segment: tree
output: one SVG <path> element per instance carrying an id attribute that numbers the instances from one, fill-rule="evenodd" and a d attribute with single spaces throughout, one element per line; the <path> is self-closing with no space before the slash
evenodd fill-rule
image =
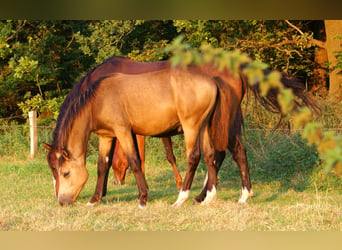
<path id="1" fill-rule="evenodd" d="M 326 85 L 329 90 L 330 99 L 334 100 L 338 100 L 342 97 L 341 92 L 342 77 L 341 73 L 342 67 L 342 46 L 342 20 L 327 20 L 323 21 L 314 21 L 311 28 L 316 36 L 310 41 L 318 47 L 315 53 L 315 62 L 319 65 L 315 68 L 316 73 L 314 81 L 321 85 Z"/>
<path id="2" fill-rule="evenodd" d="M 339 100 L 342 96 L 341 92 L 342 90 L 342 81 L 341 62 L 338 61 L 338 56 L 342 55 L 337 53 L 342 50 L 342 20 L 325 20 L 326 39 L 326 43 L 325 47 L 326 47 L 329 65 L 332 69 L 329 74 L 329 93 L 330 97 L 334 98 Z"/>
<path id="3" fill-rule="evenodd" d="M 14 117 L 22 114 L 17 105 L 18 104 L 39 95 L 45 100 L 60 96 L 64 96 L 74 83 L 80 76 L 84 69 L 89 67 L 89 61 L 79 49 L 77 44 L 74 41 L 73 33 L 82 30 L 87 27 L 87 22 L 81 21 L 40 21 L 18 20 L 10 20 L 6 21 L 0 21 L 0 117 Z"/>
<path id="4" fill-rule="evenodd" d="M 61 101 L 64 96 L 73 85 L 92 68 L 107 58 L 116 55 L 123 55 L 139 61 L 155 61 L 165 59 L 171 56 L 161 52 L 172 40 L 180 34 L 184 34 L 186 41 L 194 47 L 199 47 L 202 42 L 206 42 L 216 48 L 222 48 L 229 51 L 236 49 L 246 53 L 253 59 L 263 62 L 267 62 L 272 68 L 309 79 L 313 77 L 317 63 L 314 62 L 315 54 L 315 46 L 312 42 L 313 33 L 310 29 L 310 21 L 270 21 L 256 20 L 234 21 L 212 20 L 112 20 L 90 21 L 41 21 L 17 20 L 17 21 L 0 21 L 0 117 L 6 117 L 21 114 L 21 110 L 25 110 L 36 105 L 56 107 L 56 104 L 47 105 L 47 100 L 59 97 Z M 308 89 L 312 88 L 312 81 L 307 81 Z M 22 103 L 20 111 L 16 104 Z"/>

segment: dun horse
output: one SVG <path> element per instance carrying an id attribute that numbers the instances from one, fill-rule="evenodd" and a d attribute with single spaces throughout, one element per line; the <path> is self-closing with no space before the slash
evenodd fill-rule
<path id="1" fill-rule="evenodd" d="M 168 61 L 164 61 L 148 63 L 137 62 L 124 57 L 111 57 L 90 71 L 85 78 L 81 80 L 80 94 L 90 87 L 94 82 L 102 77 L 115 73 L 119 73 L 136 74 L 156 71 L 168 68 L 170 65 Z M 116 183 L 124 183 L 124 178 L 128 164 L 126 158 L 119 142 L 118 141 L 114 147 L 114 154 L 112 160 L 112 166 Z M 182 179 L 177 169 L 175 158 L 172 151 L 168 149 L 172 147 L 170 137 L 166 138 L 161 138 L 164 145 L 167 156 L 167 159 L 170 163 L 174 172 L 177 188 L 181 188 Z M 145 159 L 144 151 L 144 137 L 137 135 L 137 144 L 139 151 L 139 155 L 141 159 L 141 167 L 144 174 L 144 157 Z M 106 183 L 103 192 L 106 193 Z"/>
<path id="2" fill-rule="evenodd" d="M 69 94 L 65 102 L 72 102 L 60 116 L 57 122 L 53 137 L 52 145 L 44 144 L 49 150 L 48 158 L 50 167 L 55 168 L 58 175 L 59 184 L 56 193 L 60 205 L 68 205 L 74 202 L 88 178 L 85 162 L 86 147 L 90 132 L 96 132 L 99 136 L 99 149 L 98 172 L 100 177 L 104 178 L 114 137 L 119 140 L 136 180 L 139 191 L 139 206 L 144 207 L 148 199 L 148 187 L 141 169 L 135 141 L 132 134 L 138 134 L 146 136 L 163 136 L 183 132 L 186 146 L 188 167 L 184 182 L 183 187 L 175 206 L 180 206 L 184 201 L 184 194 L 189 192 L 201 149 L 208 167 L 208 193 L 206 200 L 215 196 L 216 174 L 214 163 L 215 148 L 222 151 L 227 147 L 228 137 L 228 107 L 232 106 L 227 102 L 229 95 L 228 91 L 212 78 L 194 67 L 190 67 L 186 70 L 178 69 L 174 70 L 168 69 L 148 73 L 131 75 L 119 73 L 102 77 L 80 95 Z M 79 94 L 79 90 L 77 87 L 72 90 Z M 220 135 L 213 131 L 222 131 Z"/>
<path id="3" fill-rule="evenodd" d="M 196 167 L 198 163 L 201 149 L 208 168 L 208 180 L 200 196 L 196 197 L 197 202 L 209 203 L 216 195 L 216 175 L 224 157 L 227 145 L 240 168 L 243 190 L 240 202 L 245 202 L 252 192 L 249 177 L 245 150 L 240 139 L 242 119 L 240 104 L 246 88 L 246 84 L 243 78 L 234 78 L 227 71 L 219 72 L 211 66 L 195 67 L 190 67 L 186 70 L 177 69 L 173 71 L 168 66 L 163 69 L 150 73 L 133 75 L 121 74 L 105 74 L 98 80 L 91 82 L 91 73 L 96 72 L 96 68 L 87 76 L 88 82 L 77 84 L 63 103 L 54 134 L 52 145 L 44 144 L 49 151 L 48 160 L 56 182 L 55 189 L 59 204 L 71 204 L 76 198 L 87 179 L 87 172 L 85 168 L 85 149 L 89 134 L 92 130 L 100 136 L 98 171 L 98 181 L 96 191 L 90 203 L 98 202 L 105 193 L 110 152 L 113 152 L 112 138 L 117 137 L 123 145 L 123 149 L 137 181 L 139 192 L 140 205 L 145 206 L 148 197 L 147 185 L 141 170 L 135 140 L 131 133 L 144 135 L 163 136 L 170 135 L 184 131 L 184 135 L 186 143 L 188 168 L 183 187 L 174 206 L 179 206 L 187 199 Z M 295 94 L 301 98 L 305 104 L 310 104 L 308 99 L 303 92 L 303 87 L 296 82 L 287 80 L 284 76 L 282 80 L 285 86 L 293 88 Z M 274 109 L 279 109 L 273 92 L 261 103 L 271 105 Z M 166 61 L 147 64 L 152 68 L 159 65 L 167 65 Z M 124 63 L 133 64 L 143 66 L 139 63 L 124 59 Z M 252 90 L 257 94 L 257 86 Z M 163 114 L 161 118 L 157 113 Z"/>

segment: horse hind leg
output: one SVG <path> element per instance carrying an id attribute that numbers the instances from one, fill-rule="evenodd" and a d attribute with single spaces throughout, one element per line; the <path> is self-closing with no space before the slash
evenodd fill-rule
<path id="1" fill-rule="evenodd" d="M 187 154 L 187 171 L 184 179 L 183 184 L 176 201 L 171 207 L 178 208 L 188 199 L 191 187 L 192 182 L 195 174 L 195 172 L 199 163 L 201 154 L 200 153 L 199 141 L 198 132 L 195 131 L 197 130 L 189 130 L 185 128 L 183 128 Z"/>
<path id="2" fill-rule="evenodd" d="M 161 139 L 164 145 L 165 150 L 167 159 L 171 165 L 172 165 L 175 177 L 175 180 L 177 189 L 180 189 L 182 186 L 182 178 L 179 173 L 177 167 L 176 163 L 176 159 L 173 152 L 172 148 L 172 144 L 171 137 L 163 137 Z"/>
<path id="3" fill-rule="evenodd" d="M 204 201 L 208 188 L 208 172 L 207 172 L 203 185 L 203 187 L 200 194 L 197 196 L 195 198 L 193 202 L 195 203 L 193 204 L 198 204 Z M 226 154 L 225 155 L 225 151 L 216 151 L 215 154 L 215 158 L 214 162 L 216 171 L 216 177 L 220 169 Z"/>
<path id="4" fill-rule="evenodd" d="M 242 186 L 242 190 L 241 195 L 238 201 L 240 204 L 244 204 L 248 201 L 246 200 L 253 195 L 249 173 L 248 167 L 248 163 L 246 154 L 246 150 L 244 146 L 241 141 L 240 136 L 236 135 L 230 138 L 228 147 L 232 155 L 232 157 L 237 164 L 239 168 L 241 177 Z"/>
<path id="5" fill-rule="evenodd" d="M 204 157 L 204 160 L 207 166 L 207 175 L 206 179 L 207 179 L 205 186 L 204 184 L 204 189 L 206 189 L 206 194 L 204 199 L 201 203 L 201 205 L 207 205 L 213 202 L 216 198 L 216 187 L 218 182 L 217 179 L 217 175 L 218 169 L 216 166 L 216 152 L 210 138 L 208 127 L 206 127 L 203 132 L 203 136 L 201 142 L 201 146 Z"/>

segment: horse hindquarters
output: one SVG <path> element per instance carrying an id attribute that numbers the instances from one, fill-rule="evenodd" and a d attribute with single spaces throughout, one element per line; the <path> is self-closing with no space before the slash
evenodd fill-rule
<path id="1" fill-rule="evenodd" d="M 206 161 L 209 174 L 210 184 L 216 185 L 216 176 L 213 164 L 215 151 L 209 135 L 209 123 L 213 113 L 217 106 L 218 90 L 217 86 L 211 77 L 204 76 L 207 78 L 201 78 L 194 86 L 193 93 L 191 93 L 189 98 L 191 103 L 187 103 L 192 109 L 187 108 L 193 112 L 193 117 L 185 113 L 179 113 L 180 120 L 183 128 L 186 147 L 187 161 L 187 171 L 184 179 L 182 188 L 180 192 L 177 200 L 173 205 L 173 207 L 179 207 L 188 199 L 189 193 L 196 169 L 200 159 L 200 153 L 202 149 Z M 182 111 L 182 105 L 184 106 L 185 101 L 183 96 L 176 96 L 176 99 L 180 99 L 177 104 L 181 107 L 179 111 Z M 185 94 L 187 90 L 182 91 L 182 86 L 180 86 L 181 91 L 178 92 Z M 197 83 L 202 82 L 201 88 L 198 88 Z M 198 79 L 193 78 L 193 82 Z"/>

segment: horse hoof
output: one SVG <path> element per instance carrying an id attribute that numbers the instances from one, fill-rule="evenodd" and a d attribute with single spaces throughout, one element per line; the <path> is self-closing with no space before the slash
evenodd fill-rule
<path id="1" fill-rule="evenodd" d="M 139 209 L 145 209 L 146 207 L 146 202 L 143 202 L 141 200 L 138 206 Z"/>
<path id="2" fill-rule="evenodd" d="M 101 198 L 100 200 L 94 199 L 92 198 L 86 205 L 90 207 L 90 206 L 94 206 L 100 203 L 101 202 Z"/>
<path id="3" fill-rule="evenodd" d="M 92 207 L 96 205 L 96 203 L 93 203 L 89 202 L 85 205 L 88 207 Z"/>
<path id="4" fill-rule="evenodd" d="M 174 205 L 173 203 L 171 207 L 174 208 L 180 208 L 182 204 L 175 202 Z"/>
<path id="5" fill-rule="evenodd" d="M 243 188 L 241 194 L 241 195 L 238 201 L 239 204 L 246 204 L 248 199 L 248 198 L 254 196 L 254 194 L 251 188 L 249 192 L 247 188 Z"/>

